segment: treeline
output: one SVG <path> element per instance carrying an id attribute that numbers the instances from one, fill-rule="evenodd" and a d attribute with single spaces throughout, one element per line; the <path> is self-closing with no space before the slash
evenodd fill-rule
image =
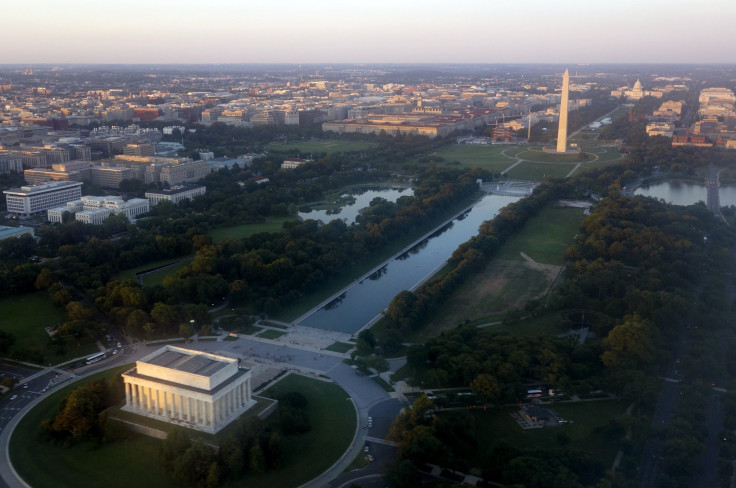
<path id="1" fill-rule="evenodd" d="M 414 401 L 413 405 L 399 414 L 387 437 L 398 444 L 397 462 L 389 469 L 386 480 L 391 488 L 409 488 L 446 486 L 445 482 L 428 482 L 420 471 L 427 471 L 427 463 L 467 473 L 471 471 L 482 477 L 486 482 L 501 483 L 505 486 L 519 486 L 541 488 L 581 488 L 595 485 L 605 474 L 605 467 L 588 453 L 568 447 L 569 438 L 561 431 L 552 445 L 548 444 L 535 449 L 519 449 L 503 444 L 488 448 L 479 434 L 476 418 L 467 411 L 457 411 L 437 413 L 433 402 L 423 395 Z M 615 440 L 621 429 L 620 425 L 596 431 L 598 438 Z M 602 483 L 600 487 L 622 486 Z"/>
<path id="2" fill-rule="evenodd" d="M 227 437 L 219 442 L 219 449 L 197 440 L 192 441 L 183 428 L 175 428 L 171 430 L 159 449 L 159 457 L 166 472 L 176 481 L 185 485 L 203 488 L 213 488 L 246 476 L 260 475 L 282 466 L 284 461 L 283 451 L 286 444 L 292 436 L 308 432 L 310 428 L 309 420 L 306 412 L 307 402 L 306 398 L 298 392 L 289 392 L 279 397 L 279 405 L 273 419 L 264 421 L 255 416 L 250 416 L 236 424 Z"/>
<path id="3" fill-rule="evenodd" d="M 476 179 L 489 176 L 481 170 L 460 171 L 455 169 L 427 169 L 415 189 L 413 197 L 406 196 L 393 203 L 377 199 L 349 226 L 339 220 L 324 224 L 311 220 L 284 224 L 284 233 L 274 234 L 260 234 L 238 241 L 227 241 L 216 244 L 203 239 L 197 241 L 195 259 L 175 276 L 167 278 L 164 283 L 166 292 L 178 301 L 201 302 L 205 299 L 222 296 L 223 287 L 233 303 L 249 306 L 252 311 L 272 313 L 308 291 L 334 277 L 337 273 L 382 249 L 387 244 L 432 221 L 477 191 Z"/>
<path id="4" fill-rule="evenodd" d="M 101 442 L 105 440 L 109 440 L 117 435 L 115 426 L 108 426 L 108 418 L 102 412 L 112 406 L 120 403 L 124 397 L 121 375 L 111 381 L 101 380 L 93 381 L 77 388 L 63 398 L 60 403 L 58 412 L 54 417 L 43 420 L 40 427 L 48 441 L 65 446 L 77 441 L 90 441 Z"/>

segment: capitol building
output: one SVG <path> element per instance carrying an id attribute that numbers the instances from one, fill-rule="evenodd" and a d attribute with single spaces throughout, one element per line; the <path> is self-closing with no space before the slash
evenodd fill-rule
<path id="1" fill-rule="evenodd" d="M 209 433 L 216 433 L 257 403 L 252 399 L 251 370 L 238 367 L 238 360 L 222 356 L 167 345 L 136 362 L 136 366 L 122 375 L 125 387 L 126 403 L 122 410 Z"/>

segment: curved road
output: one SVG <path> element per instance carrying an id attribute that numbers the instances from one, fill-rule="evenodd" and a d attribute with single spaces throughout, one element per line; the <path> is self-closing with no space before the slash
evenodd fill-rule
<path id="1" fill-rule="evenodd" d="M 189 348 L 234 357 L 241 357 L 247 362 L 272 363 L 277 367 L 282 367 L 307 374 L 327 376 L 345 390 L 354 404 L 359 419 L 351 446 L 332 467 L 313 480 L 303 485 L 303 488 L 320 488 L 329 485 L 332 480 L 338 477 L 353 460 L 358 450 L 363 449 L 367 438 L 382 439 L 402 405 L 369 377 L 357 375 L 354 369 L 342 362 L 346 355 L 323 350 L 319 348 L 302 344 L 297 346 L 289 342 L 249 337 L 234 341 L 204 341 L 185 345 Z M 50 367 L 36 376 L 25 394 L 14 400 L 14 410 L 8 410 L 8 404 L 2 411 L 8 415 L 7 424 L 0 432 L 0 488 L 29 488 L 12 470 L 9 458 L 9 437 L 22 416 L 45 397 L 44 387 L 50 392 L 69 381 L 63 381 L 52 386 L 48 385 L 55 373 Z M 127 346 L 125 353 L 110 357 L 96 364 L 82 368 L 71 379 L 78 379 L 93 373 L 137 360 L 153 351 L 151 347 L 133 347 Z M 368 416 L 374 417 L 373 427 L 368 428 Z M 380 463 L 376 462 L 368 468 L 373 472 Z M 278 363 L 268 358 L 278 357 Z"/>

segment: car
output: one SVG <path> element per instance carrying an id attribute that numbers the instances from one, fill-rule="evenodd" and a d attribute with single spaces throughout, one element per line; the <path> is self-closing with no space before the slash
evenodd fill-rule
<path id="1" fill-rule="evenodd" d="M 16 399 L 17 397 L 17 395 L 12 395 L 10 398 L 11 401 Z"/>
<path id="2" fill-rule="evenodd" d="M 368 453 L 370 450 L 370 448 L 367 444 L 364 448 L 364 452 Z"/>
<path id="3" fill-rule="evenodd" d="M 28 384 L 27 383 L 23 385 L 23 388 L 26 389 L 28 388 Z"/>
<path id="4" fill-rule="evenodd" d="M 366 458 L 369 462 L 373 462 L 374 459 L 372 455 L 371 456 L 370 454 L 366 456 Z"/>

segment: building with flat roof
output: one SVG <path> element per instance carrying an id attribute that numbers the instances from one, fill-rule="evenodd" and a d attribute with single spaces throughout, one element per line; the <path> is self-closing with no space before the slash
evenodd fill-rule
<path id="1" fill-rule="evenodd" d="M 168 345 L 137 361 L 135 367 L 122 375 L 125 387 L 126 403 L 122 410 L 210 433 L 216 433 L 241 415 L 256 402 L 252 398 L 251 371 L 238 366 L 238 360 L 223 356 L 185 349 Z"/>
<path id="2" fill-rule="evenodd" d="M 172 187 L 168 189 L 147 191 L 145 194 L 151 205 L 155 205 L 164 200 L 167 200 L 177 204 L 183 200 L 192 200 L 195 196 L 204 195 L 206 191 L 206 187 L 202 185 L 190 184 L 188 185 L 181 185 Z"/>
<path id="3" fill-rule="evenodd" d="M 125 214 L 129 221 L 133 222 L 137 217 L 148 212 L 150 208 L 149 200 L 145 199 L 135 198 L 125 201 L 120 196 L 84 196 L 79 200 L 71 201 L 66 203 L 66 205 L 53 208 L 47 211 L 47 220 L 51 222 L 63 222 L 63 217 L 64 213 L 69 213 L 74 214 L 76 220 L 91 224 L 101 224 L 109 215 Z"/>
<path id="4" fill-rule="evenodd" d="M 67 202 L 80 199 L 82 183 L 71 181 L 58 181 L 35 186 L 24 186 L 17 188 L 4 191 L 8 213 L 20 216 L 29 216 L 43 213 L 48 209 L 63 205 Z"/>
<path id="5" fill-rule="evenodd" d="M 5 173 L 14 172 L 19 173 L 23 172 L 22 158 L 18 155 L 11 153 L 0 153 L 0 173 Z"/>

